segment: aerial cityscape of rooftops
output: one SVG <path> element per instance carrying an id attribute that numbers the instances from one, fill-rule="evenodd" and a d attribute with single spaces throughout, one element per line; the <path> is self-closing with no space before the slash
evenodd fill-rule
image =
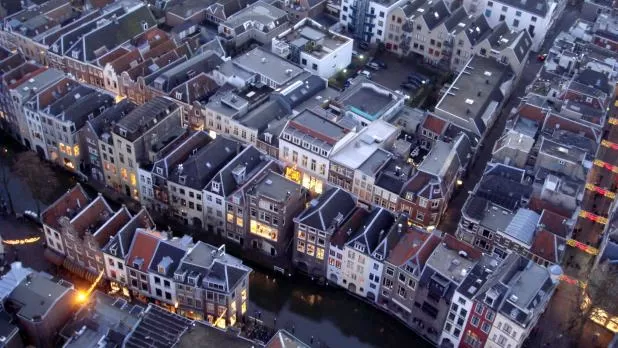
<path id="1" fill-rule="evenodd" d="M 618 0 L 1 0 L 0 9 L 0 347 L 261 347 L 276 348 L 333 347 L 500 347 L 618 347 L 618 137 Z"/>

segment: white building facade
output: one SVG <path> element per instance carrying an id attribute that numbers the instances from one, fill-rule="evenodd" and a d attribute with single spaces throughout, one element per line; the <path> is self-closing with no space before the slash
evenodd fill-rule
<path id="1" fill-rule="evenodd" d="M 526 1 L 504 0 L 464 0 L 463 4 L 468 13 L 481 14 L 485 15 L 489 24 L 492 28 L 504 21 L 510 29 L 515 30 L 526 29 L 532 38 L 532 50 L 536 51 L 540 50 L 549 29 L 553 23 L 565 7 L 566 1 L 562 0 L 530 0 Z"/>

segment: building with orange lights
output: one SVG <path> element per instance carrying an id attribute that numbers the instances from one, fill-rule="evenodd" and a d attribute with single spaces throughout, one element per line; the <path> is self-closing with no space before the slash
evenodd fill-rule
<path id="1" fill-rule="evenodd" d="M 107 185 L 135 200 L 139 200 L 140 196 L 138 181 L 138 169 L 140 165 L 145 166 L 152 165 L 156 153 L 175 138 L 185 131 L 181 126 L 180 109 L 172 100 L 161 97 L 157 97 L 133 110 L 117 122 L 113 128 L 109 141 L 114 153 L 109 155 L 110 161 L 114 164 L 114 168 L 103 165 Z"/>
<path id="2" fill-rule="evenodd" d="M 353 137 L 354 133 L 311 110 L 307 109 L 289 120 L 279 136 L 279 159 L 286 164 L 285 174 L 287 178 L 300 184 L 313 193 L 320 194 L 325 190 L 325 185 L 328 181 L 329 167 L 329 156 Z"/>

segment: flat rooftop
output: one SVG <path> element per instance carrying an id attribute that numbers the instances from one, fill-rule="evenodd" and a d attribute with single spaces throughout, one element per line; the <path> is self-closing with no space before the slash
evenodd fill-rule
<path id="1" fill-rule="evenodd" d="M 383 121 L 379 120 L 372 123 L 365 128 L 352 139 L 348 143 L 335 153 L 331 155 L 331 160 L 344 166 L 351 169 L 359 168 L 368 158 L 370 158 L 377 149 L 385 145 L 381 144 L 400 130 L 398 128 Z"/>
<path id="2" fill-rule="evenodd" d="M 437 140 L 434 144 L 424 160 L 420 163 L 419 170 L 437 176 L 441 176 L 442 169 L 449 163 L 448 159 L 451 153 L 452 147 L 451 145 L 441 140 Z"/>
<path id="3" fill-rule="evenodd" d="M 510 70 L 508 66 L 500 63 L 494 59 L 479 56 L 475 56 L 464 69 L 460 73 L 436 106 L 436 114 L 439 110 L 441 116 L 456 124 L 471 130 L 470 122 L 479 122 L 488 105 L 492 100 L 496 100 L 500 101 L 502 97 L 501 93 L 496 93 L 497 89 L 505 80 L 506 76 Z"/>
<path id="4" fill-rule="evenodd" d="M 480 223 L 483 226 L 494 231 L 505 231 L 513 219 L 515 213 L 507 210 L 493 203 L 488 202 L 487 206 Z"/>
<path id="5" fill-rule="evenodd" d="M 305 45 L 310 42 L 315 42 L 312 50 L 306 49 L 303 51 L 317 58 L 321 58 L 340 48 L 343 45 L 351 41 L 352 39 L 342 35 L 330 31 L 318 23 L 309 18 L 306 18 L 289 30 L 279 35 L 277 39 L 299 47 L 306 47 Z"/>
<path id="6" fill-rule="evenodd" d="M 59 70 L 53 69 L 48 69 L 32 77 L 16 87 L 15 90 L 21 94 L 22 101 L 30 96 L 34 96 L 36 91 L 41 91 L 52 83 L 59 80 L 65 76 L 64 73 Z"/>
<path id="7" fill-rule="evenodd" d="M 461 282 L 472 269 L 476 262 L 467 257 L 464 257 L 459 254 L 460 250 L 453 249 L 448 247 L 443 244 L 441 244 L 436 247 L 426 263 L 443 276 L 450 280 L 454 280 L 458 283 Z"/>
<path id="8" fill-rule="evenodd" d="M 255 185 L 251 194 L 258 195 L 264 195 L 276 201 L 285 201 L 288 196 L 288 192 L 292 193 L 301 190 L 301 186 L 279 174 L 269 171 L 269 173 L 258 182 Z"/>
<path id="9" fill-rule="evenodd" d="M 372 81 L 365 78 L 360 77 L 355 80 L 350 87 L 341 94 L 340 99 L 345 108 L 371 121 L 378 119 L 388 108 L 394 105 L 401 97 L 397 95 L 389 89 Z"/>
<path id="10" fill-rule="evenodd" d="M 282 85 L 303 72 L 304 70 L 300 67 L 262 48 L 258 47 L 248 52 L 240 55 L 233 59 L 233 63 L 250 72 L 264 76 L 273 81 L 279 85 Z"/>
<path id="11" fill-rule="evenodd" d="M 44 273 L 33 273 L 22 281 L 11 294 L 9 298 L 12 302 L 18 303 L 20 307 L 18 315 L 32 321 L 36 317 L 41 317 L 45 316 L 59 298 L 69 295 L 73 290 L 73 284 L 60 279 L 54 279 L 51 275 Z"/>
<path id="12" fill-rule="evenodd" d="M 273 22 L 277 26 L 284 22 L 284 20 L 287 16 L 286 12 L 270 4 L 263 1 L 258 1 L 253 4 L 241 10 L 228 18 L 223 24 L 228 27 L 235 28 L 243 25 L 248 21 L 253 22 L 248 27 L 255 27 L 258 23 L 268 27 Z"/>

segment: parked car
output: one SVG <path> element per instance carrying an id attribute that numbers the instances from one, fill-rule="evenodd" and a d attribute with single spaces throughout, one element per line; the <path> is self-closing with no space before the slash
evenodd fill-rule
<path id="1" fill-rule="evenodd" d="M 352 57 L 354 57 L 358 58 L 360 55 L 360 53 L 358 51 L 354 50 L 352 52 Z"/>
<path id="2" fill-rule="evenodd" d="M 431 81 L 432 80 L 428 77 L 422 74 L 414 72 L 410 73 L 409 73 L 408 77 L 409 81 L 410 79 L 414 79 L 419 80 L 419 82 L 427 83 Z M 424 81 L 426 82 L 423 82 Z"/>
<path id="3" fill-rule="evenodd" d="M 420 82 L 416 80 L 407 80 L 409 81 L 404 81 L 404 83 L 407 83 L 412 85 L 416 87 L 416 88 L 420 88 L 423 84 Z"/>
<path id="4" fill-rule="evenodd" d="M 387 64 L 384 61 L 376 59 L 373 59 L 372 62 L 378 65 L 380 68 L 385 69 L 387 68 Z"/>
<path id="5" fill-rule="evenodd" d="M 369 49 L 369 43 L 365 42 L 359 42 L 358 45 L 359 48 L 365 50 Z"/>
<path id="6" fill-rule="evenodd" d="M 537 58 L 538 61 L 540 62 L 544 62 L 546 60 L 547 56 L 546 52 L 545 54 L 539 54 Z"/>
<path id="7" fill-rule="evenodd" d="M 366 78 L 371 79 L 371 73 L 369 71 L 365 70 L 361 70 L 359 73 L 359 75 L 365 76 Z"/>
<path id="8" fill-rule="evenodd" d="M 427 84 L 429 81 L 426 79 L 420 76 L 413 75 L 409 75 L 408 78 L 408 82 L 414 82 L 419 84 L 419 85 L 423 84 Z"/>
<path id="9" fill-rule="evenodd" d="M 413 84 L 408 82 L 405 82 L 401 84 L 400 87 L 405 90 L 415 90 L 419 87 Z"/>
<path id="10" fill-rule="evenodd" d="M 376 71 L 380 69 L 380 67 L 377 63 L 373 62 L 371 62 L 367 64 L 367 67 L 373 69 L 371 70 L 376 70 Z"/>

